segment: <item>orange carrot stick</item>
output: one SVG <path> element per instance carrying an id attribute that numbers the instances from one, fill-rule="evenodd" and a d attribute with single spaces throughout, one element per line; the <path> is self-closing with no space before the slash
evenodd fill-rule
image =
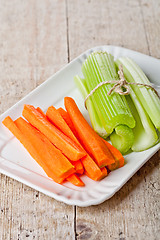
<path id="1" fill-rule="evenodd" d="M 101 168 L 102 174 L 102 178 L 101 179 L 107 176 L 108 174 L 106 167 L 102 167 L 104 168 Z"/>
<path id="2" fill-rule="evenodd" d="M 95 160 L 99 167 L 101 167 L 106 166 L 115 162 L 115 161 L 112 155 L 98 134 L 92 129 L 79 110 L 75 102 L 72 98 L 68 97 L 65 97 L 64 100 L 66 109 L 73 124 L 76 132 L 77 132 L 78 138 L 81 142 L 83 146 L 90 155 L 94 157 Z"/>
<path id="3" fill-rule="evenodd" d="M 36 110 L 40 112 L 38 113 L 40 113 L 45 117 L 46 117 L 45 113 L 43 111 L 40 107 L 37 107 Z"/>
<path id="4" fill-rule="evenodd" d="M 62 108 L 58 108 L 57 110 L 63 118 L 71 130 L 76 137 L 76 133 L 72 122 L 67 112 L 67 111 Z"/>
<path id="5" fill-rule="evenodd" d="M 70 128 L 70 125 L 66 124 L 65 120 L 63 118 L 59 112 L 54 106 L 50 106 L 47 110 L 46 115 L 51 122 L 58 128 L 67 136 L 80 146 L 79 141 L 77 141 L 77 139 L 73 133 Z"/>
<path id="6" fill-rule="evenodd" d="M 82 160 L 77 160 L 79 161 L 70 161 L 71 163 L 75 168 L 76 173 L 82 175 L 84 173 L 84 169 L 82 164 L 81 161 Z"/>
<path id="7" fill-rule="evenodd" d="M 16 125 L 12 119 L 8 116 L 3 121 L 3 123 L 12 133 L 23 145 L 29 153 L 37 162 L 43 169 L 48 176 L 48 177 L 52 178 L 55 182 L 60 183 L 62 183 L 64 180 L 64 178 L 62 178 L 56 177 L 47 165 L 42 159 L 40 155 L 38 150 L 32 144 L 20 130 Z"/>
<path id="8" fill-rule="evenodd" d="M 62 154 L 60 150 L 55 147 L 43 134 L 38 131 L 32 126 L 22 118 L 21 117 L 16 120 L 15 119 L 15 123 L 20 130 L 32 144 L 38 150 L 40 155 L 43 160 L 54 174 L 55 175 L 58 177 L 64 177 L 64 178 L 75 172 L 73 165 L 69 162 L 67 158 Z"/>
<path id="9" fill-rule="evenodd" d="M 96 180 L 97 181 L 101 180 L 107 176 L 108 174 L 107 169 L 104 167 L 100 169 L 101 171 L 101 177 Z M 92 179 L 92 176 L 91 178 L 90 173 L 85 171 L 85 173 L 88 177 Z M 93 178 L 93 180 L 94 180 L 94 179 Z"/>
<path id="10" fill-rule="evenodd" d="M 84 186 L 85 185 L 81 179 L 75 174 L 70 175 L 68 178 L 67 176 L 67 180 L 73 184 L 73 185 L 77 186 L 81 187 L 79 186 Z"/>
<path id="11" fill-rule="evenodd" d="M 111 152 L 115 159 L 115 163 L 109 165 L 108 168 L 110 170 L 114 170 L 116 169 L 124 166 L 124 158 L 120 151 L 117 149 L 112 145 L 110 143 L 103 139 L 104 142 L 108 148 Z"/>
<path id="12" fill-rule="evenodd" d="M 116 162 L 107 166 L 110 171 L 111 171 L 115 170 L 119 168 L 119 161 L 114 161 Z"/>
<path id="13" fill-rule="evenodd" d="M 58 129 L 46 119 L 47 118 L 33 107 L 34 106 L 28 105 L 24 105 L 24 107 L 22 115 L 35 127 L 47 137 L 57 148 L 61 150 L 63 154 L 73 161 L 76 161 L 85 156 L 85 152 L 80 149 L 78 145 L 65 135 Z"/>
<path id="14" fill-rule="evenodd" d="M 85 170 L 85 173 L 93 180 L 97 181 L 101 179 L 103 175 L 103 174 L 100 169 L 94 161 L 89 155 L 86 151 L 86 153 L 87 155 L 81 159 L 81 161 Z M 74 134 L 76 134 L 73 124 L 70 119 L 68 114 L 64 109 L 60 108 L 61 109 L 57 109 L 57 110 L 61 115 L 65 121 L 64 123 L 63 121 L 63 125 L 65 125 L 65 123 L 71 128 L 64 132 L 67 136 L 71 130 Z M 77 135 L 69 134 L 71 135 L 69 136 L 73 139 L 72 140 L 76 141 L 77 144 L 80 144 L 77 138 Z M 63 128 L 64 130 L 66 129 L 64 128 Z"/>

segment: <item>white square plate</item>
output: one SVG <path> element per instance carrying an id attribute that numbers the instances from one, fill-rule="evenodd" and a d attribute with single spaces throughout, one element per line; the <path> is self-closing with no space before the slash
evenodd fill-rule
<path id="1" fill-rule="evenodd" d="M 113 196 L 134 174 L 144 164 L 160 149 L 160 143 L 146 151 L 136 153 L 133 152 L 125 156 L 126 163 L 124 167 L 111 172 L 106 178 L 98 182 L 92 181 L 87 176 L 81 177 L 85 183 L 85 187 L 76 187 L 69 183 L 67 183 L 60 185 L 48 178 L 40 166 L 32 159 L 28 153 L 15 137 L 2 125 L 2 120 L 9 115 L 14 120 L 22 114 L 23 104 L 30 104 L 41 107 L 45 111 L 50 105 L 54 105 L 56 107 L 63 107 L 63 98 L 66 96 L 70 96 L 74 98 L 85 118 L 89 121 L 88 113 L 85 109 L 83 100 L 79 92 L 74 85 L 73 77 L 77 74 L 81 75 L 81 69 L 82 63 L 91 52 L 96 51 L 106 51 L 112 54 L 116 58 L 123 56 L 127 56 L 133 59 L 143 70 L 152 82 L 160 85 L 159 79 L 160 73 L 160 64 L 159 60 L 137 52 L 123 48 L 114 46 L 101 46 L 90 49 L 78 57 L 61 70 L 55 74 L 3 114 L 0 116 L 0 172 L 25 184 L 47 195 L 67 204 L 80 206 L 83 207 L 99 204 Z"/>

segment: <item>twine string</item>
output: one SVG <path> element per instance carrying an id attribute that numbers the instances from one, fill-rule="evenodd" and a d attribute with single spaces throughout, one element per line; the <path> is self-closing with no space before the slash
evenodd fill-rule
<path id="1" fill-rule="evenodd" d="M 102 82 L 97 85 L 87 96 L 84 101 L 85 108 L 87 108 L 86 106 L 86 102 L 89 97 L 92 96 L 95 91 L 100 87 L 106 84 L 114 84 L 114 86 L 108 91 L 107 95 L 111 95 L 111 94 L 113 91 L 121 95 L 126 95 L 130 94 L 130 89 L 128 85 L 136 85 L 148 87 L 152 89 L 157 95 L 159 98 L 159 95 L 157 91 L 152 86 L 148 84 L 138 83 L 133 82 L 131 83 L 126 81 L 124 76 L 123 67 L 121 64 L 119 67 L 118 76 L 119 74 L 119 80 L 111 80 Z M 123 86 L 123 90 L 122 88 Z"/>

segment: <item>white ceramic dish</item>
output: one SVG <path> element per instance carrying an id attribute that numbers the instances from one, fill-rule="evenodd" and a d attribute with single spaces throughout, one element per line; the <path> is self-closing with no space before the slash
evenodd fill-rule
<path id="1" fill-rule="evenodd" d="M 83 100 L 79 92 L 74 85 L 73 77 L 77 74 L 81 75 L 81 66 L 86 57 L 92 52 L 98 50 L 107 51 L 114 55 L 115 59 L 121 56 L 128 56 L 137 62 L 153 83 L 160 84 L 159 80 L 160 72 L 160 62 L 159 60 L 137 52 L 123 48 L 114 46 L 101 46 L 90 49 L 78 57 L 34 90 L 24 98 L 0 116 L 0 172 L 25 184 L 47 195 L 67 204 L 80 206 L 83 207 L 99 204 L 112 197 L 134 174 L 145 163 L 160 149 L 160 143 L 150 149 L 149 150 L 137 153 L 134 152 L 129 154 L 125 157 L 126 161 L 126 165 L 122 168 L 111 172 L 106 178 L 99 182 L 95 182 L 84 176 L 82 178 L 85 183 L 85 187 L 79 188 L 67 183 L 60 185 L 49 179 L 39 165 L 34 161 L 23 147 L 2 124 L 2 120 L 9 114 L 14 120 L 21 115 L 24 103 L 39 106 L 45 111 L 49 105 L 53 105 L 57 107 L 63 106 L 63 98 L 66 96 L 70 96 L 74 98 L 83 114 L 89 122 L 89 118 L 87 112 L 84 107 Z"/>

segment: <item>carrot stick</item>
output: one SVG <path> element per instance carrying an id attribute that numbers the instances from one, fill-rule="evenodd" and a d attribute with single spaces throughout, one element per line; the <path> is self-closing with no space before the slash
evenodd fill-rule
<path id="1" fill-rule="evenodd" d="M 81 161 L 82 160 L 77 160 L 79 161 L 70 161 L 71 163 L 75 168 L 76 173 L 82 175 L 84 173 L 84 169 L 82 164 Z"/>
<path id="2" fill-rule="evenodd" d="M 115 170 L 119 168 L 119 161 L 115 161 L 115 163 L 108 165 L 107 168 L 111 171 Z"/>
<path id="3" fill-rule="evenodd" d="M 104 167 L 100 169 L 101 171 L 101 177 L 96 180 L 97 181 L 101 180 L 107 176 L 108 174 L 107 169 Z M 91 178 L 90 173 L 85 171 L 85 173 L 88 177 L 92 179 L 92 176 Z M 94 179 L 93 178 L 93 180 L 94 180 Z"/>
<path id="4" fill-rule="evenodd" d="M 97 181 L 101 179 L 103 175 L 103 174 L 100 169 L 94 161 L 89 155 L 86 151 L 86 153 L 87 155 L 81 159 L 81 161 L 85 170 L 85 173 L 93 180 Z M 64 132 L 67 136 L 71 130 L 74 134 L 76 134 L 73 124 L 70 119 L 69 116 L 69 115 L 64 109 L 60 108 L 61 109 L 57 109 L 57 110 L 61 115 L 65 121 L 64 123 L 63 121 L 63 125 L 68 124 L 69 128 L 71 128 Z M 71 139 L 75 141 L 76 141 L 77 144 L 80 144 L 77 138 L 77 135 L 75 135 L 70 134 Z M 64 127 L 63 129 L 65 129 Z"/>
<path id="5" fill-rule="evenodd" d="M 108 174 L 106 167 L 102 167 L 104 168 L 101 168 L 102 174 L 102 178 L 101 179 L 107 176 Z"/>
<path id="6" fill-rule="evenodd" d="M 84 186 L 85 185 L 81 179 L 75 174 L 70 175 L 68 178 L 67 176 L 67 180 L 73 184 L 73 185 L 77 186 L 81 187 L 79 186 Z"/>
<path id="7" fill-rule="evenodd" d="M 79 141 L 77 141 L 77 139 L 73 133 L 70 128 L 70 125 L 66 124 L 65 120 L 63 118 L 59 112 L 54 106 L 50 106 L 47 110 L 46 115 L 51 122 L 58 128 L 67 136 L 76 143 L 80 146 Z"/>
<path id="8" fill-rule="evenodd" d="M 63 154 L 73 161 L 76 161 L 85 156 L 85 152 L 80 149 L 78 145 L 73 141 L 65 135 L 58 129 L 46 119 L 47 118 L 33 107 L 34 106 L 28 105 L 24 105 L 24 107 L 22 115 L 35 127 L 47 137 L 57 148 L 61 150 Z"/>
<path id="9" fill-rule="evenodd" d="M 67 111 L 62 108 L 58 108 L 57 110 L 63 118 L 71 130 L 76 137 L 76 133 L 72 122 L 67 112 Z"/>
<path id="10" fill-rule="evenodd" d="M 23 145 L 29 153 L 37 162 L 43 169 L 48 176 L 48 177 L 52 178 L 55 182 L 60 183 L 62 183 L 64 180 L 64 178 L 56 177 L 47 165 L 42 159 L 40 155 L 38 150 L 32 144 L 20 130 L 16 125 L 12 119 L 9 116 L 5 118 L 2 123 L 9 129 L 12 133 Z"/>
<path id="11" fill-rule="evenodd" d="M 64 100 L 66 109 L 73 124 L 76 132 L 77 132 L 78 138 L 81 142 L 83 146 L 86 150 L 95 160 L 99 167 L 101 167 L 106 166 L 115 162 L 115 161 L 112 155 L 101 138 L 90 126 L 84 118 L 73 99 L 69 97 L 65 97 Z"/>
<path id="12" fill-rule="evenodd" d="M 104 142 L 108 148 L 111 152 L 115 159 L 115 163 L 111 164 L 107 166 L 109 170 L 114 170 L 116 169 L 124 166 L 124 158 L 120 151 L 117 149 L 112 145 L 110 143 L 103 139 Z"/>
<path id="13" fill-rule="evenodd" d="M 32 126 L 22 118 L 20 116 L 15 122 L 15 123 L 20 130 L 32 144 L 38 150 L 40 155 L 43 160 L 48 166 L 53 173 L 58 177 L 66 177 L 75 172 L 73 165 L 69 162 L 67 158 L 62 154 L 60 150 L 55 147 L 43 134 L 38 131 Z"/>
<path id="14" fill-rule="evenodd" d="M 43 111 L 40 107 L 37 107 L 36 110 L 40 112 L 38 113 L 40 113 L 45 117 L 46 117 L 45 113 Z"/>

